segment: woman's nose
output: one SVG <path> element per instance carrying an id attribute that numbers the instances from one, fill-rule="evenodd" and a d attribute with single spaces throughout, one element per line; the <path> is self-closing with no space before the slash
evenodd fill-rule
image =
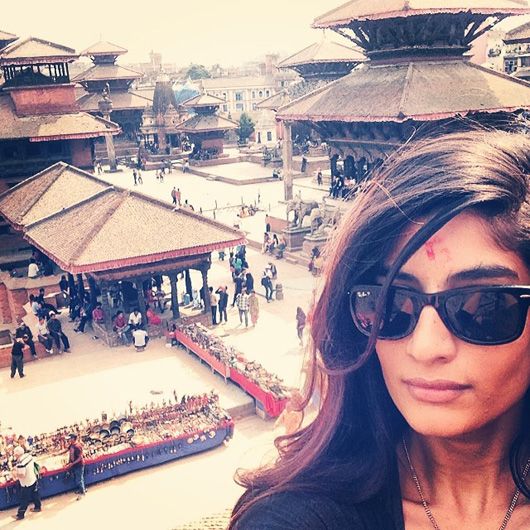
<path id="1" fill-rule="evenodd" d="M 428 363 L 440 360 L 450 361 L 456 355 L 457 349 L 457 345 L 456 338 L 446 326 L 440 317 L 436 309 L 431 306 L 425 306 L 421 312 L 415 328 L 409 338 L 407 346 L 407 353 L 418 361 Z"/>

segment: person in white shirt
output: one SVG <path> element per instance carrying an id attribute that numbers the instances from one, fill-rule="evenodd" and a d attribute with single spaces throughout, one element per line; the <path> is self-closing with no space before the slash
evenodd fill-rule
<path id="1" fill-rule="evenodd" d="M 37 278 L 40 274 L 39 268 L 37 264 L 33 258 L 31 258 L 28 267 L 28 278 Z"/>
<path id="2" fill-rule="evenodd" d="M 139 328 L 134 330 L 132 334 L 133 338 L 133 344 L 137 351 L 142 350 L 145 348 L 148 342 L 149 338 L 147 332 L 143 329 Z"/>
<path id="3" fill-rule="evenodd" d="M 37 337 L 39 342 L 44 345 L 47 353 L 50 354 L 52 353 L 52 343 L 53 345 L 51 334 L 50 336 L 46 321 L 43 316 L 40 316 L 37 326 Z"/>
<path id="4" fill-rule="evenodd" d="M 129 318 L 128 323 L 131 327 L 133 330 L 138 328 L 141 327 L 142 323 L 142 315 L 136 307 L 133 312 L 130 314 Z"/>
<path id="5" fill-rule="evenodd" d="M 32 455 L 26 452 L 23 447 L 17 446 L 14 450 L 14 456 L 16 460 L 16 464 L 13 470 L 13 477 L 19 481 L 21 486 L 20 497 L 20 504 L 15 518 L 18 520 L 24 519 L 26 510 L 32 501 L 34 505 L 33 512 L 41 512 L 41 502 L 38 484 L 38 478 L 35 467 L 35 462 Z"/>

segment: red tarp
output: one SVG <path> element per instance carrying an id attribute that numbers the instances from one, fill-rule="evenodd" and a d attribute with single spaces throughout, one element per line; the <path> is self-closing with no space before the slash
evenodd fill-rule
<path id="1" fill-rule="evenodd" d="M 226 380 L 230 375 L 230 370 L 226 365 L 195 343 L 186 335 L 176 330 L 174 333 L 175 337 L 179 342 L 190 350 L 209 365 L 214 370 L 224 377 Z"/>
<path id="2" fill-rule="evenodd" d="M 179 342 L 192 351 L 215 370 L 226 378 L 228 377 L 237 384 L 250 395 L 260 402 L 269 416 L 274 417 L 279 416 L 285 407 L 287 399 L 278 399 L 271 393 L 267 392 L 261 388 L 255 383 L 233 368 L 230 368 L 214 357 L 195 343 L 186 335 L 179 331 L 175 331 L 175 337 Z"/>

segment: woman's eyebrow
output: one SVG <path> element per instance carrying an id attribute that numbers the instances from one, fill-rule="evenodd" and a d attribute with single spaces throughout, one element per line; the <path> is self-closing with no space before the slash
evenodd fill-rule
<path id="1" fill-rule="evenodd" d="M 449 280 L 454 282 L 489 279 L 498 279 L 500 278 L 514 280 L 519 280 L 519 274 L 514 270 L 508 267 L 500 265 L 491 265 L 489 266 L 479 266 L 457 272 L 449 276 Z"/>
<path id="2" fill-rule="evenodd" d="M 394 280 L 398 280 L 408 282 L 415 283 L 419 283 L 419 281 L 414 275 L 401 271 L 400 271 L 395 275 Z M 383 267 L 380 271 L 378 275 L 378 277 L 385 277 L 388 275 L 389 269 L 385 267 Z"/>

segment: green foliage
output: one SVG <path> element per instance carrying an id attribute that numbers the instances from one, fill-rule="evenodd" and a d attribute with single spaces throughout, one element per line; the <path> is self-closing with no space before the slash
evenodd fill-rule
<path id="1" fill-rule="evenodd" d="M 187 71 L 186 76 L 193 80 L 201 79 L 206 78 L 210 78 L 211 76 L 205 66 L 197 64 L 191 64 Z"/>
<path id="2" fill-rule="evenodd" d="M 255 129 L 255 124 L 251 118 L 248 114 L 243 112 L 241 115 L 239 122 L 239 126 L 237 130 L 237 133 L 241 142 L 246 142 L 250 136 L 251 136 Z"/>

